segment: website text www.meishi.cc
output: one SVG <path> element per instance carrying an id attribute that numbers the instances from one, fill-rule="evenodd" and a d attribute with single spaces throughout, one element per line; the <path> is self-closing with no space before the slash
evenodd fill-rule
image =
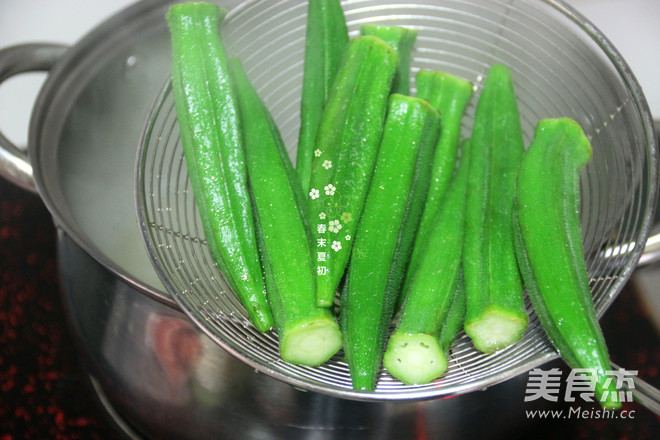
<path id="1" fill-rule="evenodd" d="M 537 367 L 529 372 L 524 402 L 530 402 L 540 400 L 555 402 L 561 401 L 576 404 L 568 409 L 552 410 L 526 409 L 526 417 L 540 419 L 634 419 L 635 411 L 620 410 L 616 411 L 604 410 L 599 404 L 594 392 L 596 377 L 595 371 L 588 369 L 572 369 L 564 378 L 562 371 L 556 367 L 546 371 Z M 634 379 L 638 372 L 620 369 L 606 372 L 607 380 L 617 388 L 611 395 L 602 395 L 601 400 L 609 399 L 623 403 L 633 401 Z"/>

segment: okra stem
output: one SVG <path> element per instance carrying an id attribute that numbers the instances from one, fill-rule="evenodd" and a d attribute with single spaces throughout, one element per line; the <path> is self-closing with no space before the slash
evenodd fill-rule
<path id="1" fill-rule="evenodd" d="M 461 266 L 465 223 L 465 206 L 470 160 L 470 142 L 465 142 L 463 149 L 463 156 L 444 202 L 440 208 L 434 225 L 409 286 L 397 326 L 390 339 L 384 358 L 384 365 L 393 376 L 408 384 L 426 383 L 441 375 L 447 367 L 446 357 L 449 346 L 462 326 L 464 313 L 460 301 L 452 308 L 458 294 L 462 294 Z"/>
<path id="2" fill-rule="evenodd" d="M 268 110 L 261 100 L 238 60 L 233 58 L 230 65 L 236 87 L 244 133 L 249 179 L 260 230 L 262 258 L 267 276 L 268 297 L 279 333 L 281 358 L 287 362 L 314 366 L 326 361 L 341 348 L 341 337 L 337 323 L 329 310 L 316 305 L 315 286 L 316 282 L 309 238 L 303 218 L 303 213 L 296 195 L 299 184 L 280 134 Z"/>
<path id="3" fill-rule="evenodd" d="M 333 305 L 336 290 L 343 275 L 349 258 L 357 222 L 361 215 L 381 140 L 392 80 L 397 66 L 397 54 L 389 45 L 378 38 L 369 36 L 359 36 L 349 43 L 320 122 L 312 166 L 313 171 L 307 206 L 314 243 L 317 247 L 317 300 L 319 305 L 329 307 Z"/>
<path id="4" fill-rule="evenodd" d="M 428 186 L 426 199 L 423 205 L 423 210 L 415 236 L 415 242 L 411 251 L 407 270 L 412 275 L 428 238 L 438 211 L 443 202 L 448 187 L 455 169 L 464 112 L 472 96 L 473 86 L 469 81 L 444 72 L 422 70 L 416 75 L 417 96 L 430 102 L 432 106 L 438 110 L 442 116 L 442 131 L 433 154 L 430 175 L 426 184 Z M 408 278 L 403 283 L 403 291 L 407 291 Z M 399 305 L 403 300 L 405 295 L 401 295 Z"/>
<path id="5" fill-rule="evenodd" d="M 253 211 L 251 205 L 238 105 L 229 72 L 227 57 L 218 27 L 226 11 L 213 4 L 201 2 L 190 2 L 171 6 L 166 16 L 171 36 L 173 64 L 172 84 L 182 144 L 193 190 L 210 250 L 226 279 L 245 307 L 252 322 L 258 330 L 265 331 L 272 327 L 273 320 L 266 296 L 255 235 Z"/>
<path id="6" fill-rule="evenodd" d="M 509 69 L 502 65 L 491 66 L 477 105 L 471 142 L 473 146 L 467 202 L 467 214 L 464 253 L 464 269 L 467 299 L 465 330 L 480 351 L 488 353 L 504 348 L 519 340 L 527 325 L 527 315 L 524 305 L 522 283 L 514 251 L 512 215 L 515 181 L 524 149 L 520 120 L 512 78 Z"/>
<path id="7" fill-rule="evenodd" d="M 420 150 L 436 143 L 441 116 L 424 100 L 393 93 L 390 99 L 389 109 L 380 150 L 362 215 L 359 220 L 348 273 L 347 288 L 342 296 L 340 315 L 346 361 L 349 365 L 354 389 L 374 390 L 388 330 L 391 322 L 396 298 L 387 287 L 392 262 L 401 230 Z"/>

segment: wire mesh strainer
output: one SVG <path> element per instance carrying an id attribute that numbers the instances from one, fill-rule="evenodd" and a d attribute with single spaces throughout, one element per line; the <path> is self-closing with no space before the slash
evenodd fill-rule
<path id="1" fill-rule="evenodd" d="M 349 0 L 342 2 L 352 37 L 365 22 L 412 27 L 420 31 L 412 64 L 413 75 L 421 69 L 442 70 L 475 82 L 475 96 L 466 113 L 462 134 L 468 136 L 483 77 L 493 63 L 503 63 L 511 68 L 516 86 L 526 144 L 530 142 L 534 126 L 540 118 L 565 116 L 579 121 L 592 143 L 595 156 L 582 175 L 582 225 L 587 263 L 596 310 L 601 315 L 620 290 L 637 263 L 645 242 L 655 205 L 656 163 L 652 120 L 640 89 L 625 63 L 598 30 L 564 4 L 552 1 L 478 0 L 431 0 L 419 1 Z M 462 333 L 451 348 L 448 370 L 441 378 L 427 385 L 407 386 L 382 371 L 375 392 L 352 391 L 349 371 L 340 353 L 316 369 L 288 364 L 280 360 L 277 333 L 260 334 L 248 321 L 244 310 L 229 288 L 207 248 L 183 156 L 171 89 L 167 83 L 148 118 L 138 155 L 137 178 L 138 210 L 147 247 L 157 270 L 167 289 L 187 315 L 220 346 L 256 369 L 302 389 L 358 400 L 405 400 L 454 395 L 480 389 L 518 375 L 557 356 L 527 300 L 530 324 L 520 343 L 491 355 L 480 354 Z M 247 1 L 229 12 L 222 29 L 229 54 L 240 57 L 248 74 L 271 112 L 293 158 L 297 141 L 306 19 L 306 1 L 286 0 L 277 2 Z"/>

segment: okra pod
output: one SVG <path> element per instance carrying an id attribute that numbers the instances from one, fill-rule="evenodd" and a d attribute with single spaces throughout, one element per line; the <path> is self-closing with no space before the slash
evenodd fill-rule
<path id="1" fill-rule="evenodd" d="M 384 358 L 384 365 L 391 374 L 407 384 L 416 384 L 427 383 L 444 373 L 447 367 L 447 349 L 462 326 L 464 314 L 460 301 L 452 308 L 458 295 L 463 295 L 461 266 L 465 225 L 465 203 L 469 173 L 470 151 L 470 142 L 465 142 L 463 150 L 462 158 L 446 197 L 439 211 L 416 270 L 412 276 L 399 319 L 395 330 L 390 338 Z"/>
<path id="2" fill-rule="evenodd" d="M 467 300 L 465 330 L 478 350 L 488 353 L 504 348 L 519 340 L 527 325 L 527 316 L 523 299 L 523 288 L 513 245 L 513 231 L 512 216 L 515 181 L 524 149 L 519 113 L 511 73 L 507 67 L 497 64 L 492 66 L 487 76 L 476 108 L 471 143 L 470 179 L 468 188 L 464 258 L 464 270 Z"/>
<path id="3" fill-rule="evenodd" d="M 286 362 L 314 366 L 325 362 L 341 348 L 341 337 L 337 323 L 329 310 L 316 306 L 315 287 L 316 281 L 308 231 L 304 222 L 300 201 L 296 194 L 299 190 L 299 183 L 279 131 L 267 108 L 261 100 L 238 60 L 233 58 L 230 63 L 239 101 L 241 118 L 244 134 L 249 180 L 263 245 L 262 257 L 267 275 L 268 296 L 279 335 L 281 357 Z"/>
<path id="4" fill-rule="evenodd" d="M 317 252 L 317 303 L 328 308 L 333 305 L 335 293 L 347 265 L 357 222 L 360 217 L 371 179 L 382 135 L 392 81 L 397 65 L 397 54 L 389 45 L 378 38 L 370 36 L 360 36 L 350 41 L 323 113 L 318 132 L 312 165 L 312 177 L 307 206 L 309 222 Z"/>
<path id="5" fill-rule="evenodd" d="M 183 148 L 193 190 L 210 250 L 224 276 L 246 309 L 251 321 L 259 331 L 265 331 L 273 326 L 273 320 L 267 300 L 254 229 L 254 219 L 248 187 L 248 180 L 238 105 L 229 72 L 227 56 L 218 27 L 226 11 L 213 4 L 201 2 L 190 2 L 171 6 L 166 16 L 171 35 L 172 53 L 172 86 Z"/>
<path id="6" fill-rule="evenodd" d="M 615 383 L 605 374 L 611 367 L 607 348 L 597 317 L 591 295 L 583 248 L 579 209 L 580 205 L 579 180 L 580 172 L 592 156 L 591 145 L 578 124 L 569 118 L 541 120 L 537 125 L 534 138 L 522 161 L 517 182 L 515 210 L 516 250 L 524 281 L 533 305 L 550 340 L 570 367 L 590 370 L 594 377 L 596 397 L 607 410 L 621 407 Z"/>
<path id="7" fill-rule="evenodd" d="M 395 252 L 398 237 L 403 227 L 403 222 L 420 150 L 436 143 L 441 116 L 425 100 L 393 93 L 390 99 L 389 109 L 381 145 L 364 209 L 357 228 L 347 277 L 347 286 L 341 299 L 340 316 L 344 344 L 345 359 L 349 365 L 354 389 L 374 390 L 388 331 L 397 297 L 386 289 Z"/>
<path id="8" fill-rule="evenodd" d="M 348 32 L 344 14 L 339 0 L 309 0 L 308 7 L 302 92 L 301 99 L 301 123 L 296 160 L 296 170 L 300 178 L 303 192 L 309 191 L 313 154 L 318 127 L 324 107 L 348 42 Z"/>
<path id="9" fill-rule="evenodd" d="M 399 56 L 399 65 L 393 81 L 392 92 L 407 95 L 410 93 L 410 73 L 412 54 L 418 33 L 415 29 L 397 26 L 371 24 L 360 26 L 361 35 L 371 35 L 380 38 L 393 47 L 397 52 Z"/>
<path id="10" fill-rule="evenodd" d="M 456 339 L 458 335 L 463 328 L 466 309 L 466 300 L 464 280 L 463 275 L 461 270 L 456 290 L 446 315 L 438 337 L 438 341 L 441 349 L 445 355 L 448 355 L 452 344 Z"/>
<path id="11" fill-rule="evenodd" d="M 398 238 L 394 256 L 390 269 L 390 273 L 387 286 L 388 296 L 396 299 L 398 309 L 403 300 L 404 294 L 402 288 L 413 250 L 423 209 L 428 201 L 427 197 L 432 168 L 432 162 L 436 144 L 429 142 L 424 142 L 420 146 L 411 189 L 407 202 L 402 225 Z M 440 130 L 438 125 L 435 138 L 439 136 Z"/>
<path id="12" fill-rule="evenodd" d="M 421 70 L 416 77 L 417 96 L 430 102 L 432 106 L 438 110 L 442 116 L 442 130 L 432 158 L 431 174 L 427 183 L 427 193 L 418 227 L 414 236 L 415 241 L 408 265 L 409 274 L 413 274 L 419 257 L 426 243 L 438 211 L 443 202 L 445 194 L 454 173 L 461 134 L 462 120 L 465 110 L 473 94 L 473 86 L 469 81 L 444 72 Z M 408 278 L 403 283 L 403 291 L 407 291 Z M 405 295 L 401 295 L 399 305 L 403 300 Z"/>

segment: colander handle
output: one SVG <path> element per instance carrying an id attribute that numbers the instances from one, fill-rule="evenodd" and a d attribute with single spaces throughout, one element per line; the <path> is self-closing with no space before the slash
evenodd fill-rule
<path id="1" fill-rule="evenodd" d="M 641 379 L 636 376 L 633 380 L 633 387 L 625 387 L 632 393 L 634 400 L 657 415 L 660 415 L 660 390 Z M 611 365 L 614 370 L 621 370 L 620 366 L 612 362 Z M 634 375 L 630 376 L 634 378 Z"/>
<path id="2" fill-rule="evenodd" d="M 68 47 L 62 45 L 43 43 L 32 43 L 13 46 L 0 50 L 0 84 L 10 78 L 26 72 L 40 72 L 49 71 L 62 56 Z M 0 131 L 0 175 L 19 186 L 32 191 L 36 190 L 34 182 L 32 168 L 26 151 L 16 146 Z"/>
<path id="3" fill-rule="evenodd" d="M 648 238 L 643 252 L 641 256 L 639 261 L 639 265 L 642 266 L 654 263 L 660 261 L 660 230 L 657 226 L 652 230 L 652 235 Z"/>

